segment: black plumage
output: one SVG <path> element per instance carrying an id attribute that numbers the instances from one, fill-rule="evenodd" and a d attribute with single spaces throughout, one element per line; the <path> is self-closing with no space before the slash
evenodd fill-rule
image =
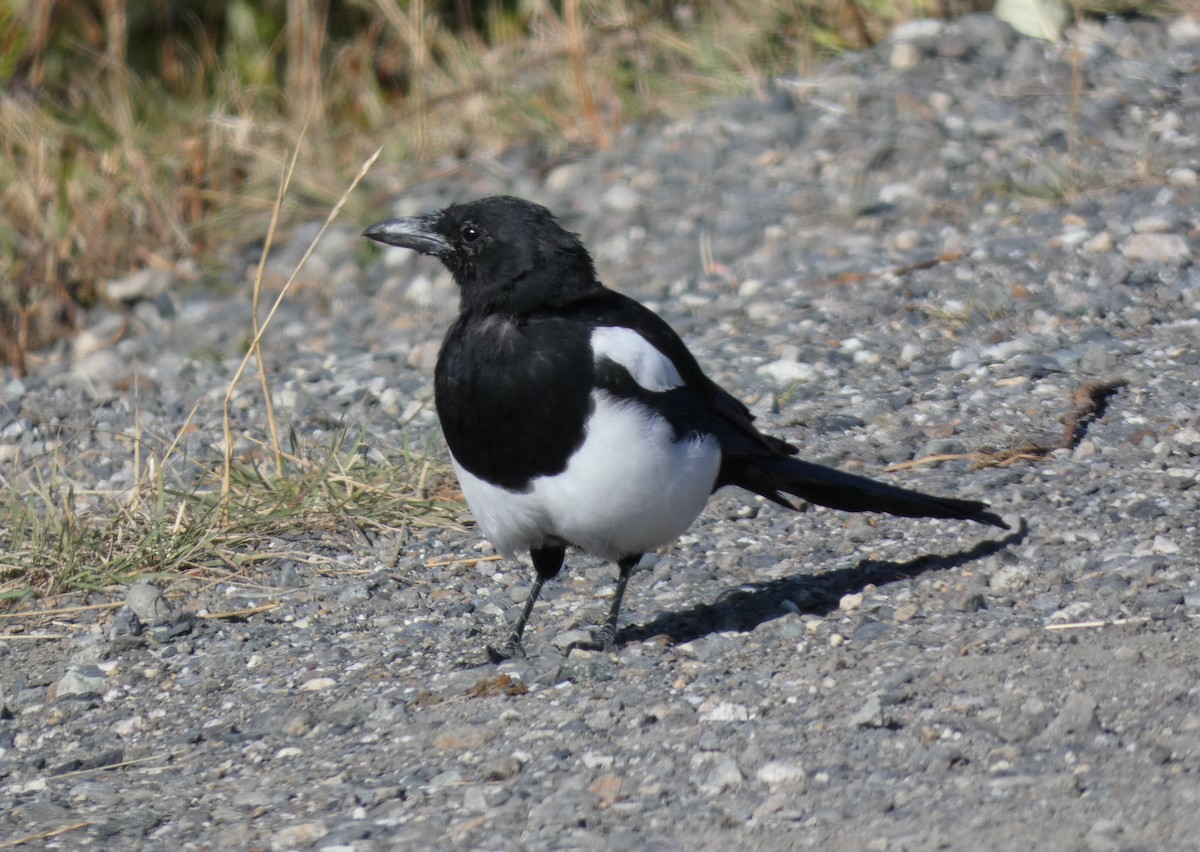
<path id="1" fill-rule="evenodd" d="M 437 256 L 450 271 L 461 291 L 460 313 L 443 340 L 435 375 L 436 407 L 465 495 L 483 531 L 506 556 L 529 550 L 536 572 L 535 585 L 504 646 L 488 649 L 495 660 L 519 652 L 522 632 L 543 583 L 560 572 L 567 547 L 576 546 L 619 563 L 618 587 L 606 623 L 596 636 L 596 647 L 611 648 L 627 578 L 642 554 L 672 541 L 692 522 L 711 492 L 725 485 L 739 486 L 793 509 L 792 497 L 848 512 L 877 511 L 903 516 L 961 519 L 1007 529 L 1007 524 L 980 502 L 923 494 L 800 460 L 795 446 L 757 431 L 748 408 L 709 379 L 676 333 L 661 318 L 637 302 L 600 284 L 584 245 L 541 206 L 513 197 L 492 197 L 417 216 L 383 221 L 364 232 L 371 239 Z"/>

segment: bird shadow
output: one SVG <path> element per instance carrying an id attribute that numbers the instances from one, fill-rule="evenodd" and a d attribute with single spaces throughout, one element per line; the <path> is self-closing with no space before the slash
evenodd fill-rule
<path id="1" fill-rule="evenodd" d="M 860 591 L 869 584 L 877 586 L 919 576 L 927 572 L 956 568 L 997 553 L 1022 541 L 1030 529 L 1022 518 L 1017 529 L 1000 539 L 982 541 L 969 549 L 945 555 L 926 554 L 905 562 L 863 560 L 852 566 L 836 569 L 819 575 L 797 574 L 761 583 L 745 584 L 721 594 L 714 602 L 696 604 L 684 610 L 664 613 L 645 623 L 628 625 L 618 632 L 617 643 L 639 642 L 658 636 L 665 636 L 674 644 L 684 643 L 718 632 L 730 630 L 748 632 L 762 624 L 784 616 L 795 610 L 783 602 L 790 601 L 799 612 L 823 616 L 838 607 L 844 594 Z"/>

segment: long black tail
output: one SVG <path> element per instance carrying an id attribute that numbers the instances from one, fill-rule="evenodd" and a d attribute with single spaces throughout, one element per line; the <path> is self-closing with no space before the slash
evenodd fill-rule
<path id="1" fill-rule="evenodd" d="M 905 489 L 794 458 L 772 457 L 744 461 L 722 469 L 721 484 L 735 484 L 789 507 L 793 506 L 783 495 L 788 494 L 822 506 L 850 512 L 882 512 L 900 516 L 961 519 L 1006 529 L 1011 528 L 983 502 L 940 497 Z"/>

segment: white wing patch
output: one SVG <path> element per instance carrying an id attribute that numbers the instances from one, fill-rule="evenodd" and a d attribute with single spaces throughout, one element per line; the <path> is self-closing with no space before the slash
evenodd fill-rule
<path id="1" fill-rule="evenodd" d="M 682 386 L 684 382 L 672 361 L 640 335 L 631 329 L 617 326 L 596 327 L 592 332 L 590 342 L 595 361 L 606 358 L 626 368 L 636 383 L 648 391 L 659 392 Z"/>

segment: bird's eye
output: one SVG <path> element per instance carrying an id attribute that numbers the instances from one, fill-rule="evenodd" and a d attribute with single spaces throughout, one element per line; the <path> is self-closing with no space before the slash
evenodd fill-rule
<path id="1" fill-rule="evenodd" d="M 471 224 L 466 224 L 461 230 L 461 236 L 464 242 L 469 243 L 473 243 L 481 236 L 481 232 L 479 228 Z"/>

